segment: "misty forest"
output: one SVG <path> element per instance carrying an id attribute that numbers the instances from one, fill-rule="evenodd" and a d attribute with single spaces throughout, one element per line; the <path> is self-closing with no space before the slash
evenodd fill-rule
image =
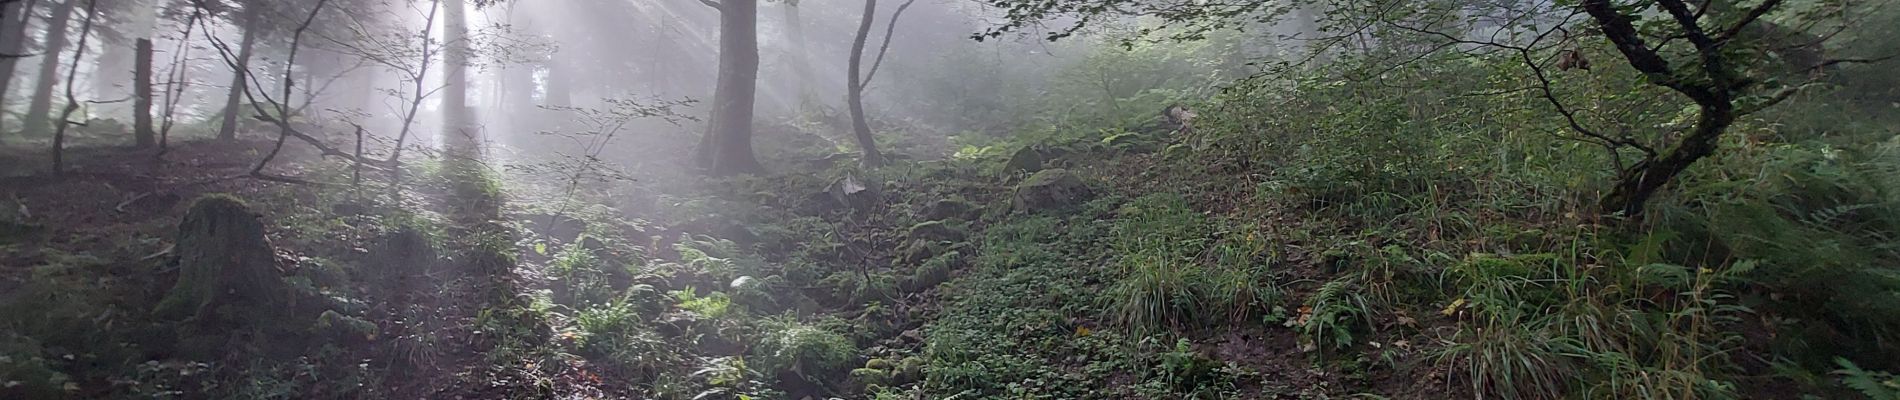
<path id="1" fill-rule="evenodd" d="M 1900 72 L 1900 2 L 1865 0 L 0 0 L 0 187 L 0 399 L 1900 399 Z"/>

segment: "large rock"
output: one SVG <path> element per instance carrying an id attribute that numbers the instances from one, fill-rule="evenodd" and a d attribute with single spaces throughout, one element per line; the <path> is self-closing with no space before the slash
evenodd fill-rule
<path id="1" fill-rule="evenodd" d="M 179 278 L 174 286 L 155 308 L 154 313 L 163 318 L 199 318 L 221 306 L 230 306 L 241 314 L 252 314 L 246 311 L 270 313 L 290 309 L 293 297 L 287 284 L 283 281 L 274 249 L 267 237 L 263 223 L 243 202 L 229 196 L 213 195 L 197 199 L 182 219 L 174 248 L 179 268 Z"/>
<path id="2" fill-rule="evenodd" d="M 1025 146 L 1014 152 L 1005 165 L 1006 172 L 1018 173 L 1035 172 L 1043 169 L 1045 158 L 1044 154 L 1033 146 Z"/>
<path id="3" fill-rule="evenodd" d="M 1027 212 L 1034 212 L 1065 209 L 1093 198 L 1094 194 L 1082 179 L 1066 169 L 1051 169 L 1036 173 L 1017 185 L 1013 199 L 1012 209 Z"/>
<path id="4" fill-rule="evenodd" d="M 924 208 L 923 213 L 924 218 L 930 220 L 968 219 L 970 215 L 977 207 L 973 204 L 965 200 L 958 198 L 946 198 L 934 202 Z"/>

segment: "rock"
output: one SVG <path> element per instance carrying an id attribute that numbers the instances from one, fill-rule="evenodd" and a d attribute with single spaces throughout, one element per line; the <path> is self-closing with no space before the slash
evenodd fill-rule
<path id="1" fill-rule="evenodd" d="M 976 209 L 975 205 L 965 200 L 958 198 L 949 198 L 936 201 L 926 206 L 923 211 L 923 215 L 926 219 L 933 220 L 963 219 L 968 218 L 972 211 Z"/>
<path id="2" fill-rule="evenodd" d="M 265 315 L 279 314 L 292 307 L 291 292 L 282 278 L 274 248 L 267 238 L 264 225 L 246 205 L 237 199 L 226 195 L 210 195 L 196 200 L 182 219 L 174 248 L 180 270 L 177 282 L 155 308 L 154 313 L 162 318 L 184 319 L 204 317 L 217 306 L 226 305 Z"/>
<path id="3" fill-rule="evenodd" d="M 1094 194 L 1081 178 L 1064 169 L 1051 169 L 1036 173 L 1017 185 L 1012 204 L 1012 209 L 1027 212 L 1036 212 L 1065 209 L 1086 201 L 1092 199 Z"/>
<path id="4" fill-rule="evenodd" d="M 379 333 L 378 325 L 360 318 L 344 315 L 335 311 L 324 311 L 319 317 L 315 325 L 316 330 L 336 340 L 346 343 L 365 343 L 375 340 Z"/>
<path id="5" fill-rule="evenodd" d="M 949 241 L 961 241 L 966 235 L 961 231 L 952 227 L 943 221 L 937 220 L 915 224 L 908 231 L 907 237 L 920 240 Z"/>
<path id="6" fill-rule="evenodd" d="M 29 221 L 30 214 L 24 205 L 16 203 L 10 200 L 0 199 L 0 242 L 16 243 L 29 241 L 40 236 L 46 230 L 44 226 Z"/>
<path id="7" fill-rule="evenodd" d="M 849 374 L 853 382 L 868 390 L 878 387 L 888 387 L 891 376 L 891 372 L 879 369 L 863 368 L 851 370 Z"/>
<path id="8" fill-rule="evenodd" d="M 915 240 L 906 245 L 901 252 L 901 260 L 908 264 L 918 264 L 928 260 L 939 254 L 944 250 L 942 246 L 934 241 L 924 240 Z"/>
<path id="9" fill-rule="evenodd" d="M 960 256 L 959 252 L 954 250 L 936 256 L 923 263 L 900 285 L 900 289 L 909 293 L 920 292 L 931 289 L 948 281 Z"/>
<path id="10" fill-rule="evenodd" d="M 923 372 L 924 368 L 927 363 L 923 358 L 915 356 L 910 356 L 903 359 L 892 377 L 891 383 L 895 385 L 901 385 L 921 381 L 924 377 Z"/>
<path id="11" fill-rule="evenodd" d="M 1034 172 L 1042 170 L 1045 159 L 1044 155 L 1033 146 L 1026 146 L 1017 150 L 1009 159 L 1005 165 L 1005 170 L 1012 173 L 1025 172 Z"/>

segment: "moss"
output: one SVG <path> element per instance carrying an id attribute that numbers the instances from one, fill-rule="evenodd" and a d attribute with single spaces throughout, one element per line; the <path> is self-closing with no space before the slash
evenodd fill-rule
<path id="1" fill-rule="evenodd" d="M 187 212 L 180 225 L 175 248 L 180 274 L 176 284 L 153 310 L 157 316 L 174 319 L 201 317 L 216 304 L 228 304 L 242 309 L 241 314 L 277 315 L 291 302 L 286 285 L 279 275 L 275 251 L 267 239 L 264 225 L 242 201 L 226 195 L 209 195 L 196 200 Z"/>

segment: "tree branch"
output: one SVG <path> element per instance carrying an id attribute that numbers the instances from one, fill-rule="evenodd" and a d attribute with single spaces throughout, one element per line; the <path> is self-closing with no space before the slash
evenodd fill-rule
<path id="1" fill-rule="evenodd" d="M 872 65 L 863 78 L 862 84 L 867 84 L 872 81 L 883 61 L 891 43 L 899 19 L 904 12 L 916 2 L 916 0 L 908 0 L 895 10 L 888 24 L 886 33 L 880 46 L 879 52 Z"/>

